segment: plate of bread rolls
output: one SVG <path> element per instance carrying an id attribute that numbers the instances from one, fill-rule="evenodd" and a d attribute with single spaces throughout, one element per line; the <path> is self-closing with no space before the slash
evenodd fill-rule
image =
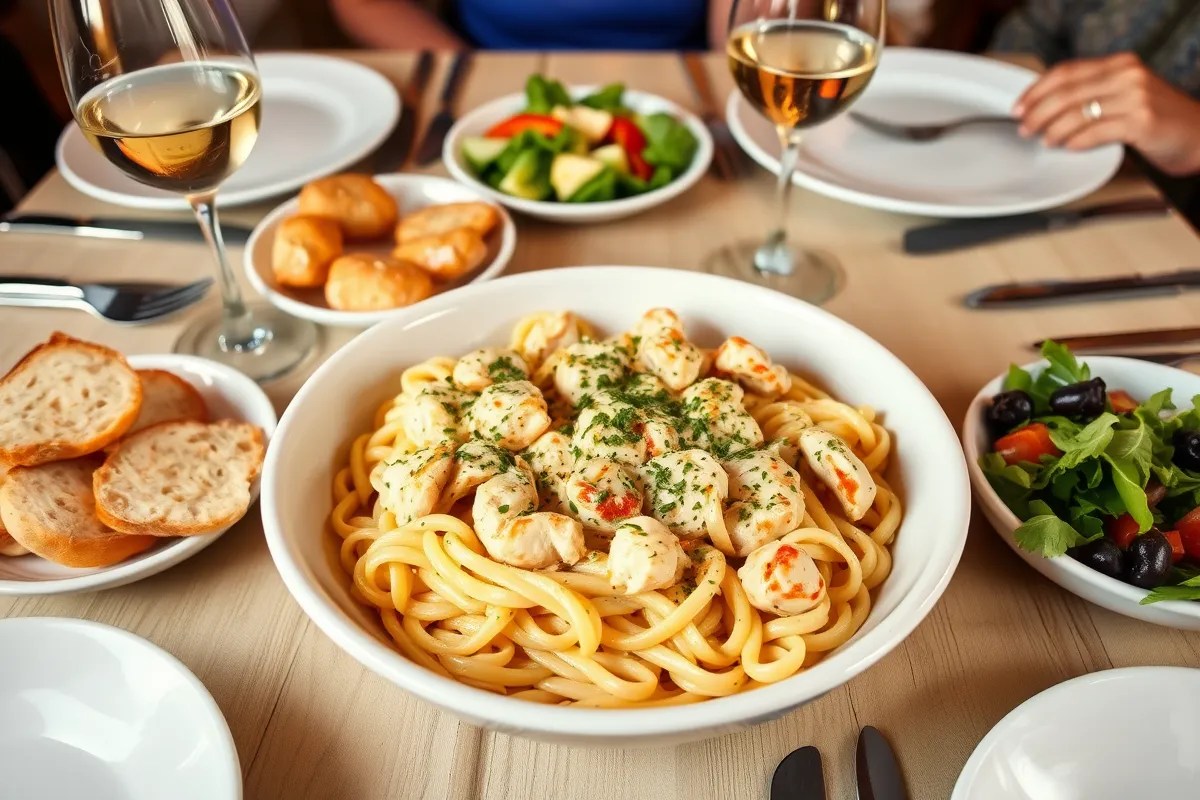
<path id="1" fill-rule="evenodd" d="M 0 594 L 35 595 L 88 591 L 122 585 L 162 571 L 206 548 L 246 514 L 258 495 L 258 478 L 268 440 L 278 420 L 271 402 L 253 380 L 228 367 L 201 358 L 176 354 L 124 356 L 111 348 L 56 332 L 27 354 L 0 379 Z"/>
<path id="2" fill-rule="evenodd" d="M 254 229 L 245 249 L 245 268 L 250 282 L 268 301 L 285 312 L 324 325 L 365 328 L 377 323 L 398 309 L 408 307 L 438 293 L 470 283 L 489 280 L 504 271 L 516 245 L 516 228 L 505 209 L 486 201 L 472 189 L 445 178 L 407 174 L 376 175 L 340 174 L 307 183 L 296 197 L 277 207 Z"/>

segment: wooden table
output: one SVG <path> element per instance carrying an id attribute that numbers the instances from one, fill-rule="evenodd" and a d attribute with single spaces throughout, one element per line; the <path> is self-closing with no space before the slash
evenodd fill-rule
<path id="1" fill-rule="evenodd" d="M 252 513 L 211 548 L 166 573 L 127 587 L 87 596 L 0 599 L 0 616 L 58 615 L 99 620 L 143 635 L 181 658 L 210 689 L 229 721 L 241 759 L 247 798 L 447 798 L 681 800 L 765 798 L 773 768 L 796 747 L 815 743 L 823 754 L 831 798 L 854 797 L 853 751 L 860 726 L 874 724 L 892 738 L 915 798 L 947 798 L 966 758 L 987 730 L 1016 705 L 1049 686 L 1090 671 L 1129 665 L 1196 665 L 1200 660 L 1200 636 L 1152 626 L 1107 612 L 1059 589 L 1025 566 L 976 514 L 963 560 L 942 601 L 911 637 L 870 671 L 784 719 L 735 735 L 671 749 L 621 751 L 568 749 L 477 730 L 413 698 L 361 667 L 313 626 L 286 592 L 269 559 L 257 513 Z M 959 299 L 969 289 L 997 281 L 1168 270 L 1200 264 L 1200 241 L 1179 218 L 1120 221 L 931 258 L 913 259 L 899 253 L 899 234 L 917 219 L 854 207 L 798 190 L 794 205 L 794 232 L 842 259 L 849 284 L 827 307 L 889 347 L 925 381 L 957 425 L 976 389 L 1011 362 L 1031 360 L 1028 344 L 1045 336 L 1195 323 L 1200 295 L 1034 311 L 966 311 Z M 760 235 L 772 207 L 773 179 L 760 171 L 733 185 L 706 179 L 678 200 L 635 218 L 603 226 L 563 227 L 522 219 L 512 272 L 574 264 L 631 264 L 694 268 L 703 254 L 734 237 Z M 45 236 L 5 236 L 0 242 L 0 273 L 189 279 L 212 273 L 211 257 L 200 245 L 72 240 Z M 693 106 L 680 61 L 671 56 L 615 54 L 566 55 L 498 54 L 479 56 L 464 92 L 462 109 L 518 89 L 531 71 L 541 70 L 569 82 L 623 82 Z M 0 370 L 56 328 L 136 353 L 168 349 L 183 322 L 119 329 L 81 313 L 0 308 Z M 51 175 L 26 199 L 24 211 L 88 214 L 118 212 L 72 191 L 60 176 Z M 402 84 L 412 59 L 406 54 L 349 53 Z M 1154 192 L 1144 178 L 1121 177 L 1097 196 L 1120 197 Z M 266 387 L 280 412 L 305 378 L 300 373 Z M 720 58 L 713 58 L 709 72 L 722 96 L 732 87 Z M 350 332 L 325 331 L 323 356 L 349 340 Z M 253 222 L 266 208 L 230 211 L 229 221 Z"/>

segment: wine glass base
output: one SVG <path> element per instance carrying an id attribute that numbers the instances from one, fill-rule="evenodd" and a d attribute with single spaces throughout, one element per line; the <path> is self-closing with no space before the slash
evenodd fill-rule
<path id="1" fill-rule="evenodd" d="M 199 356 L 230 366 L 260 383 L 283 376 L 301 363 L 316 348 L 317 330 L 313 323 L 291 316 L 271 306 L 262 304 L 247 304 L 247 316 L 237 319 L 228 319 L 220 312 L 207 314 L 193 322 L 184 331 L 175 344 L 175 352 Z"/>
<path id="2" fill-rule="evenodd" d="M 844 287 L 844 274 L 837 259 L 827 253 L 798 248 L 785 242 L 776 244 L 774 253 L 763 254 L 764 244 L 762 240 L 743 240 L 723 247 L 712 253 L 702 262 L 701 269 L 705 272 L 733 278 L 768 287 L 816 305 L 822 304 L 837 294 Z M 777 270 L 787 269 L 789 265 L 791 271 L 785 274 Z"/>

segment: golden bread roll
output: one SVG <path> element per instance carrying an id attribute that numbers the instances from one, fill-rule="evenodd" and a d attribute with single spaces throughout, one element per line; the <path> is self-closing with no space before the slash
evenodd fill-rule
<path id="1" fill-rule="evenodd" d="M 397 246 L 393 251 L 394 258 L 412 262 L 442 280 L 453 280 L 477 268 L 487 258 L 487 246 L 477 231 L 470 228 L 458 228 L 447 233 L 410 240 Z"/>
<path id="2" fill-rule="evenodd" d="M 409 214 L 402 218 L 396 229 L 395 236 L 398 245 L 415 239 L 445 234 L 460 228 L 469 228 L 477 232 L 481 237 L 485 237 L 499 221 L 499 215 L 496 209 L 488 203 L 478 202 L 465 202 L 430 206 Z"/>
<path id="3" fill-rule="evenodd" d="M 355 174 L 342 174 L 319 179 L 304 186 L 299 195 L 299 214 L 328 218 L 336 221 L 347 239 L 368 239 L 386 236 L 397 223 L 398 209 L 395 199 L 384 189 L 367 175 Z"/>
<path id="4" fill-rule="evenodd" d="M 277 228 L 272 247 L 272 267 L 276 280 L 282 285 L 298 287 L 318 287 L 323 285 L 327 277 L 330 264 L 342 254 L 343 238 L 338 222 L 327 217 L 299 215 L 285 219 Z"/>
<path id="5" fill-rule="evenodd" d="M 331 308 L 356 311 L 381 310 L 403 307 L 428 298 L 433 293 L 433 283 L 429 274 L 416 265 L 390 257 L 367 254 L 349 254 L 334 260 L 325 289 L 326 300 Z"/>

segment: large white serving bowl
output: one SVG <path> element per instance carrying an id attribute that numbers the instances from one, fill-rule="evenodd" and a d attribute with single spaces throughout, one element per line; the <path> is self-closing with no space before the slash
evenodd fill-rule
<path id="1" fill-rule="evenodd" d="M 626 89 L 623 103 L 637 113 L 667 112 L 685 124 L 697 139 L 698 147 L 690 167 L 670 183 L 656 190 L 632 197 L 602 202 L 576 203 L 531 200 L 512 196 L 494 189 L 476 178 L 462 155 L 462 141 L 467 138 L 481 136 L 494 125 L 524 109 L 526 101 L 524 93 L 512 94 L 487 103 L 464 115 L 448 132 L 443 147 L 443 161 L 453 177 L 483 194 L 493 201 L 536 218 L 563 223 L 590 223 L 605 222 L 629 216 L 662 204 L 680 195 L 696 183 L 707 170 L 713 156 L 713 141 L 707 129 L 698 117 L 666 99 L 655 95 Z M 570 89 L 571 96 L 578 100 L 602 87 L 597 86 L 581 86 Z"/>
<path id="2" fill-rule="evenodd" d="M 488 728 L 563 743 L 618 746 L 665 745 L 722 734 L 776 718 L 841 685 L 879 660 L 912 632 L 939 599 L 957 564 L 967 536 L 970 495 L 963 456 L 952 427 L 934 397 L 902 362 L 859 330 L 819 308 L 761 287 L 706 274 L 636 267 L 576 267 L 511 276 L 437 297 L 364 332 L 337 353 L 310 378 L 284 414 L 264 467 L 262 511 L 269 548 L 285 584 L 308 615 L 337 644 L 370 669 L 425 700 Z M 351 441 L 370 429 L 376 409 L 397 392 L 402 369 L 436 354 L 462 354 L 486 344 L 506 344 L 514 322 L 524 314 L 545 309 L 572 309 L 607 334 L 630 329 L 645 310 L 666 305 L 680 312 L 690 337 L 709 347 L 734 334 L 749 338 L 786 366 L 813 377 L 846 402 L 876 406 L 894 437 L 895 453 L 889 477 L 905 505 L 905 517 L 893 547 L 894 570 L 877 592 L 866 624 L 851 640 L 813 668 L 777 684 L 735 696 L 684 706 L 637 710 L 604 710 L 551 707 L 502 697 L 437 676 L 407 660 L 394 649 L 375 612 L 352 600 L 349 579 L 338 564 L 338 541 L 328 524 L 333 476 L 345 461 Z"/>
<path id="3" fill-rule="evenodd" d="M 979 455 L 988 451 L 991 441 L 982 417 L 993 396 L 1001 390 L 1004 378 L 1002 374 L 983 387 L 971 403 L 963 426 L 962 441 L 969 467 L 971 481 L 984 515 L 1013 551 L 1037 571 L 1066 590 L 1088 601 L 1120 614 L 1152 623 L 1181 629 L 1200 630 L 1200 602 L 1184 601 L 1166 601 L 1148 605 L 1139 605 L 1148 592 L 1100 573 L 1066 555 L 1052 558 L 1024 550 L 1016 544 L 1013 533 L 1022 522 L 1003 502 L 989 484 L 978 464 Z M 1123 389 L 1140 401 L 1165 388 L 1171 388 L 1176 404 L 1186 407 L 1194 396 L 1200 393 L 1200 376 L 1180 369 L 1131 358 L 1092 356 L 1081 356 L 1080 360 L 1090 366 L 1092 377 L 1102 377 L 1110 390 Z M 1036 375 L 1048 364 L 1039 360 L 1023 367 Z"/>

